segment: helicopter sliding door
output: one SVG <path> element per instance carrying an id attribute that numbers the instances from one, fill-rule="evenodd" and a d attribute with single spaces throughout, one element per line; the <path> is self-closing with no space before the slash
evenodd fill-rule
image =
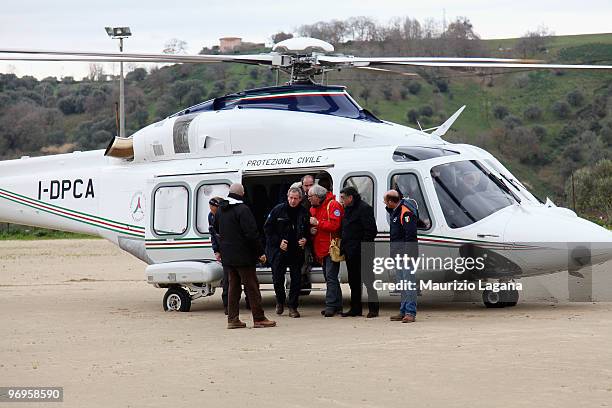
<path id="1" fill-rule="evenodd" d="M 151 201 L 151 212 L 147 218 L 146 233 L 146 248 L 148 257 L 156 263 L 191 260 L 215 260 L 208 226 L 208 217 L 210 210 L 208 202 L 213 196 L 226 197 L 231 184 L 240 181 L 240 171 L 227 172 L 207 173 L 198 174 L 158 176 L 148 181 L 148 195 Z"/>

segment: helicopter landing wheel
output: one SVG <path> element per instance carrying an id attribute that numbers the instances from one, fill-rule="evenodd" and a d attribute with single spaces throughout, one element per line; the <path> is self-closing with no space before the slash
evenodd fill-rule
<path id="1" fill-rule="evenodd" d="M 514 289 L 513 290 L 509 290 L 501 292 L 504 299 L 504 306 L 507 307 L 513 307 L 517 305 L 519 298 L 519 294 L 518 290 Z"/>
<path id="2" fill-rule="evenodd" d="M 172 287 L 167 290 L 164 296 L 163 301 L 163 307 L 165 311 L 189 312 L 191 305 L 191 297 L 189 293 L 184 289 L 180 287 Z"/>
<path id="3" fill-rule="evenodd" d="M 502 292 L 500 291 L 495 292 L 490 290 L 484 290 L 482 294 L 483 304 L 488 308 L 502 308 L 506 306 L 506 303 L 503 298 Z"/>

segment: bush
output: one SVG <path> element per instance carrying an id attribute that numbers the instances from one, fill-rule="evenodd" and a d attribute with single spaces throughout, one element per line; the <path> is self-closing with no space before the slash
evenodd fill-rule
<path id="1" fill-rule="evenodd" d="M 570 117 L 571 111 L 570 107 L 568 103 L 563 101 L 558 101 L 553 104 L 551 109 L 553 113 L 557 118 L 562 119 L 566 119 Z"/>
<path id="2" fill-rule="evenodd" d="M 537 125 L 532 128 L 532 132 L 537 136 L 539 140 L 541 140 L 547 135 L 547 131 L 545 127 L 538 125 Z"/>
<path id="3" fill-rule="evenodd" d="M 75 114 L 84 112 L 84 98 L 70 95 L 59 99 L 57 102 L 57 108 L 61 111 L 66 115 Z"/>
<path id="4" fill-rule="evenodd" d="M 416 95 L 420 93 L 422 87 L 420 83 L 418 82 L 411 82 L 408 87 L 408 90 L 411 94 Z"/>
<path id="5" fill-rule="evenodd" d="M 572 188 L 571 179 L 567 180 L 566 191 L 568 197 L 572 197 L 572 190 L 575 190 L 576 209 L 579 214 L 585 214 L 602 223 L 608 225 L 612 222 L 612 202 L 610 198 L 612 195 L 612 160 L 601 160 L 595 166 L 583 168 L 577 171 L 574 176 L 574 188 Z"/>
<path id="6" fill-rule="evenodd" d="M 512 115 L 508 115 L 504 120 L 504 127 L 507 129 L 511 130 L 522 125 L 522 121 L 517 117 Z"/>
<path id="7" fill-rule="evenodd" d="M 511 142 L 513 155 L 523 163 L 530 164 L 534 164 L 540 162 L 540 145 L 537 136 L 529 129 L 518 126 L 508 132 L 508 135 Z"/>
<path id="8" fill-rule="evenodd" d="M 142 81 L 146 78 L 147 74 L 147 73 L 146 69 L 142 68 L 137 68 L 132 71 L 126 74 L 125 80 L 129 82 L 133 81 L 138 82 Z"/>
<path id="9" fill-rule="evenodd" d="M 170 95 L 166 94 L 166 95 L 161 96 L 158 100 L 156 104 L 156 114 L 158 119 L 162 119 L 168 116 L 178 110 L 177 107 L 177 101 Z"/>
<path id="10" fill-rule="evenodd" d="M 536 120 L 540 119 L 542 115 L 542 110 L 537 106 L 534 105 L 530 106 L 526 109 L 525 110 L 523 114 L 524 118 L 528 120 Z"/>
<path id="11" fill-rule="evenodd" d="M 410 123 L 417 124 L 417 123 L 419 116 L 419 112 L 414 109 L 412 109 L 407 112 L 407 118 Z"/>
<path id="12" fill-rule="evenodd" d="M 392 98 L 393 94 L 392 89 L 388 86 L 384 86 L 381 90 L 383 96 L 385 100 L 390 101 Z"/>
<path id="13" fill-rule="evenodd" d="M 435 83 L 436 86 L 439 91 L 439 92 L 444 93 L 448 92 L 449 88 L 449 85 L 447 81 L 445 80 L 436 80 Z"/>
<path id="14" fill-rule="evenodd" d="M 433 114 L 433 110 L 431 106 L 426 105 L 426 106 L 421 107 L 419 111 L 420 115 L 428 117 L 431 117 Z"/>
<path id="15" fill-rule="evenodd" d="M 608 146 L 612 146 L 612 122 L 605 122 L 600 131 L 600 136 L 604 144 Z"/>
<path id="16" fill-rule="evenodd" d="M 493 111 L 494 117 L 500 120 L 503 120 L 509 113 L 508 109 L 504 106 L 500 105 L 498 105 L 494 107 Z"/>
<path id="17" fill-rule="evenodd" d="M 577 107 L 581 106 L 584 102 L 584 95 L 578 90 L 574 90 L 567 94 L 566 98 L 568 103 L 573 107 Z"/>

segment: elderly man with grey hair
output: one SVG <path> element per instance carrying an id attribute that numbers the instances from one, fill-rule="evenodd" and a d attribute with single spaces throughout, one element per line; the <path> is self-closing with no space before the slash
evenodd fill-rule
<path id="1" fill-rule="evenodd" d="M 304 249 L 306 245 L 309 226 L 309 213 L 301 204 L 302 193 L 300 188 L 290 187 L 287 193 L 287 201 L 279 204 L 271 210 L 264 225 L 264 230 L 266 237 L 266 254 L 271 265 L 274 288 L 276 295 L 276 312 L 279 316 L 283 313 L 286 299 L 285 284 L 285 277 L 288 267 L 290 274 L 290 285 L 289 298 L 287 303 L 289 308 L 289 316 L 293 318 L 299 318 L 298 303 L 301 286 L 301 268 L 304 261 Z"/>
<path id="2" fill-rule="evenodd" d="M 313 236 L 313 248 L 315 259 L 322 265 L 326 283 L 326 289 L 325 308 L 321 313 L 326 317 L 333 317 L 338 313 L 342 312 L 342 294 L 339 279 L 339 262 L 333 261 L 329 253 L 331 240 L 339 237 L 344 210 L 342 206 L 335 198 L 332 192 L 319 185 L 314 185 L 309 191 L 308 196 L 311 206 L 310 210 L 311 218 L 310 216 L 311 233 Z"/>
<path id="3" fill-rule="evenodd" d="M 219 234 L 222 266 L 229 277 L 228 318 L 228 329 L 243 328 L 247 325 L 239 320 L 239 303 L 242 283 L 250 303 L 255 328 L 273 327 L 277 323 L 267 319 L 261 305 L 261 295 L 256 273 L 256 264 L 258 260 L 263 263 L 267 260 L 261 244 L 255 219 L 250 209 L 243 203 L 244 188 L 240 183 L 231 184 L 227 199 L 221 201 L 215 219 L 215 226 Z"/>

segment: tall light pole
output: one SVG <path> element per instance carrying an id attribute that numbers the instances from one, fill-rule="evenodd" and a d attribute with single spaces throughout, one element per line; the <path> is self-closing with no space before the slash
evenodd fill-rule
<path id="1" fill-rule="evenodd" d="M 120 62 L 120 85 L 119 108 L 120 123 L 119 130 L 119 137 L 125 138 L 125 119 L 124 98 L 125 100 L 124 89 L 123 62 Z M 119 39 L 119 46 L 120 52 L 123 52 L 123 42 L 124 38 L 131 36 L 131 32 L 129 27 L 105 27 L 106 32 L 111 38 L 115 39 Z"/>

